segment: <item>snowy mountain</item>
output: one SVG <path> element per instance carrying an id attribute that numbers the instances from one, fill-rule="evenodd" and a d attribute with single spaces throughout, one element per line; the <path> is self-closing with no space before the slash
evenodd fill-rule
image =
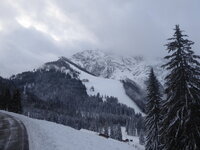
<path id="1" fill-rule="evenodd" d="M 15 76 L 14 79 L 17 79 L 16 83 L 26 90 L 31 88 L 31 91 L 37 95 L 40 98 L 44 100 L 52 100 L 59 99 L 64 102 L 70 96 L 75 97 L 69 93 L 75 93 L 81 97 L 97 95 L 98 93 L 102 96 L 112 96 L 118 98 L 119 102 L 128 106 L 135 109 L 135 113 L 144 112 L 145 96 L 146 81 L 148 76 L 150 67 L 154 67 L 155 72 L 163 85 L 163 80 L 166 74 L 160 66 L 162 65 L 161 59 L 155 61 L 150 63 L 141 57 L 134 57 L 130 56 L 126 57 L 113 54 L 109 53 L 105 53 L 101 51 L 96 51 L 88 50 L 73 55 L 71 59 L 63 57 L 60 58 L 56 61 L 45 63 L 44 65 L 32 72 L 26 72 Z M 64 78 L 63 74 L 68 75 Z M 56 72 L 52 72 L 52 70 L 56 70 Z"/>
<path id="2" fill-rule="evenodd" d="M 129 144 L 108 138 L 100 137 L 97 133 L 86 130 L 76 130 L 72 128 L 58 124 L 47 121 L 34 119 L 29 118 L 25 116 L 12 113 L 3 111 L 3 113 L 6 113 L 12 116 L 16 119 L 18 119 L 22 121 L 27 129 L 29 141 L 29 146 L 30 150 L 66 150 L 64 149 L 71 150 L 103 150 L 101 149 L 108 150 L 144 150 L 144 147 L 138 143 L 138 137 L 128 137 L 129 138 L 133 139 L 133 142 Z M 127 138 L 127 136 L 123 137 Z"/>
<path id="3" fill-rule="evenodd" d="M 117 98 L 119 102 L 128 106 L 134 109 L 136 113 L 141 113 L 142 111 L 132 99 L 126 95 L 125 90 L 123 86 L 123 83 L 118 80 L 105 78 L 101 77 L 98 77 L 88 72 L 80 67 L 79 67 L 68 59 L 64 57 L 62 57 L 57 61 L 69 65 L 69 68 L 66 68 L 64 65 L 60 66 L 56 65 L 56 63 L 47 63 L 41 68 L 46 69 L 53 67 L 62 72 L 69 73 L 71 69 L 72 70 L 78 74 L 77 78 L 82 81 L 82 82 L 85 86 L 87 90 L 87 94 L 90 95 L 97 95 L 98 93 L 103 96 L 113 96 Z"/>
<path id="4" fill-rule="evenodd" d="M 98 76 L 111 79 L 119 80 L 123 80 L 127 78 L 131 79 L 143 88 L 145 88 L 145 82 L 148 76 L 150 67 L 153 67 L 161 83 L 164 83 L 164 78 L 166 74 L 166 70 L 165 72 L 161 67 L 162 63 L 163 65 L 163 61 L 162 59 L 158 59 L 152 62 L 153 61 L 150 62 L 146 60 L 142 57 L 130 56 L 120 56 L 112 53 L 108 53 L 98 50 L 87 50 L 75 54 L 71 57 L 71 61 L 72 61 L 88 71 Z"/>
<path id="5" fill-rule="evenodd" d="M 96 76 L 77 65 L 72 62 L 68 59 L 63 56 L 56 61 L 46 63 L 42 66 L 36 70 L 22 73 L 11 78 L 19 88 L 24 90 L 24 92 L 29 92 L 29 91 L 35 95 L 39 98 L 45 101 L 49 100 L 53 101 L 58 100 L 66 103 L 70 103 L 70 99 L 76 99 L 73 101 L 78 101 L 82 99 L 88 95 L 91 96 L 99 94 L 104 97 L 106 96 L 110 96 L 118 98 L 119 103 L 125 104 L 129 107 L 134 108 L 136 113 L 142 113 L 142 111 L 134 101 L 127 95 L 122 82 L 118 80 L 105 78 Z"/>

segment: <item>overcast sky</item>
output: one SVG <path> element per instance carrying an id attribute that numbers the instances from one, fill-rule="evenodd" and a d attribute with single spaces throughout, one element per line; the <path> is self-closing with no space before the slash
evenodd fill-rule
<path id="1" fill-rule="evenodd" d="M 54 60 L 61 56 L 69 57 L 73 54 L 77 52 L 89 49 L 119 52 L 129 55 L 143 55 L 150 58 L 159 57 L 166 55 L 165 47 L 163 47 L 167 38 L 171 37 L 175 24 L 180 24 L 180 26 L 189 36 L 190 40 L 195 41 L 194 51 L 200 55 L 200 21 L 199 17 L 200 13 L 200 0 L 0 0 L 0 75 L 5 77 L 23 71 L 32 69 L 47 61 Z"/>

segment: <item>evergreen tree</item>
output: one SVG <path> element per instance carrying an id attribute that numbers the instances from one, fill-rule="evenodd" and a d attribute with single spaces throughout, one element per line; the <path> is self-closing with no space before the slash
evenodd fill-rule
<path id="1" fill-rule="evenodd" d="M 116 139 L 120 141 L 122 140 L 122 133 L 120 124 L 118 124 L 116 128 Z"/>
<path id="2" fill-rule="evenodd" d="M 197 61 L 200 57 L 194 54 L 191 47 L 194 43 L 186 38 L 188 36 L 184 34 L 177 24 L 174 30 L 175 30 L 173 37 L 169 39 L 170 43 L 166 44 L 169 55 L 164 58 L 169 61 L 163 67 L 170 71 L 170 74 L 166 76 L 166 90 L 165 90 L 167 97 L 165 102 L 163 106 L 163 114 L 166 114 L 163 118 L 161 131 L 161 135 L 163 144 L 163 150 L 199 150 L 200 148 L 200 101 L 200 63 Z"/>
<path id="3" fill-rule="evenodd" d="M 5 110 L 6 110 L 8 106 L 7 107 L 8 100 L 6 99 L 6 95 L 11 95 L 10 94 L 9 91 L 4 89 L 1 89 L 0 93 L 1 91 L 0 98 L 0 109 Z M 7 96 L 7 97 L 8 97 L 9 96 Z"/>
<path id="4" fill-rule="evenodd" d="M 109 131 L 108 127 L 107 123 L 104 127 L 104 134 L 108 136 L 109 136 L 109 132 L 108 129 Z"/>
<path id="5" fill-rule="evenodd" d="M 132 118 L 128 120 L 126 126 L 126 130 L 127 134 L 132 136 L 136 136 L 136 122 L 135 118 L 132 117 Z"/>
<path id="6" fill-rule="evenodd" d="M 14 91 L 14 93 L 11 106 L 11 111 L 12 111 L 16 113 L 22 113 L 21 99 L 21 95 L 19 90 L 18 89 Z"/>
<path id="7" fill-rule="evenodd" d="M 5 90 L 4 97 L 4 103 L 5 101 L 4 105 L 4 109 L 8 111 L 11 111 L 12 101 L 10 90 L 11 89 L 6 88 Z"/>
<path id="8" fill-rule="evenodd" d="M 114 125 L 111 125 L 110 128 L 110 137 L 113 139 L 115 139 L 115 132 Z"/>
<path id="9" fill-rule="evenodd" d="M 118 125 L 111 126 L 110 133 L 110 137 L 117 140 L 121 141 L 122 140 L 122 136 L 121 127 L 118 123 Z"/>
<path id="10" fill-rule="evenodd" d="M 144 123 L 145 125 L 144 120 L 144 118 L 140 117 L 139 117 L 137 121 L 136 127 L 137 131 L 137 136 L 140 136 L 141 133 L 144 129 Z"/>
<path id="11" fill-rule="evenodd" d="M 3 111 L 4 107 L 4 99 L 2 94 L 0 94 L 0 109 L 2 109 Z"/>
<path id="12" fill-rule="evenodd" d="M 159 150 L 160 148 L 160 144 L 159 125 L 161 120 L 160 111 L 161 100 L 161 96 L 159 88 L 159 83 L 154 73 L 153 69 L 152 68 L 149 77 L 147 91 L 147 99 L 146 112 L 147 114 L 145 122 L 147 138 L 146 139 L 146 150 Z"/>
<path id="13" fill-rule="evenodd" d="M 139 138 L 139 143 L 142 145 L 146 144 L 145 143 L 144 131 L 141 131 Z M 150 149 L 153 150 L 155 149 Z"/>

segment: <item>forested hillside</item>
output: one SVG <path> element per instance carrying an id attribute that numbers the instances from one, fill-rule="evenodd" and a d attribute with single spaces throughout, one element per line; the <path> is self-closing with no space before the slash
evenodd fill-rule
<path id="1" fill-rule="evenodd" d="M 121 128 L 118 128 L 118 126 L 126 126 L 127 131 L 132 131 L 134 130 L 138 132 L 128 132 L 131 135 L 140 135 L 140 133 L 144 131 L 144 127 L 143 118 L 141 114 L 137 114 L 134 109 L 126 105 L 119 103 L 118 98 L 111 96 L 102 95 L 98 92 L 97 95 L 88 95 L 87 90 L 85 86 L 79 78 L 80 73 L 73 69 L 66 63 L 59 59 L 58 61 L 46 63 L 44 66 L 36 70 L 22 73 L 12 77 L 12 82 L 20 89 L 22 93 L 23 114 L 27 115 L 34 118 L 43 119 L 54 122 L 63 124 L 77 129 L 81 129 L 81 128 L 90 130 L 105 134 L 119 140 L 121 139 L 117 133 L 121 133 Z M 108 130 L 111 130 L 112 128 L 113 132 L 109 134 Z M 134 125 L 129 125 L 134 121 Z"/>

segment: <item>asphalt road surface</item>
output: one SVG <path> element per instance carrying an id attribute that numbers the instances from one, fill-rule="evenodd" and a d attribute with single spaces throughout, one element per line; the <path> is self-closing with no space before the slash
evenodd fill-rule
<path id="1" fill-rule="evenodd" d="M 11 116 L 0 112 L 0 150 L 29 150 L 28 139 L 27 133 L 26 129 L 24 125 L 20 120 L 16 119 L 15 118 Z"/>

